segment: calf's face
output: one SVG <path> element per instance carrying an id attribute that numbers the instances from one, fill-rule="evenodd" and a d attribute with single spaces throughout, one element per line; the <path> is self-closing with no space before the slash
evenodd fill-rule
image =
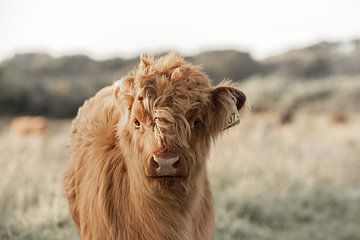
<path id="1" fill-rule="evenodd" d="M 239 121 L 239 111 L 244 105 L 246 98 L 244 94 L 229 83 L 225 82 L 215 87 L 210 87 L 208 79 L 197 66 L 187 64 L 181 58 L 174 55 L 168 55 L 158 59 L 142 58 L 139 66 L 136 70 L 114 84 L 114 95 L 121 110 L 121 117 L 117 129 L 118 137 L 122 152 L 125 156 L 127 169 L 136 178 L 150 184 L 158 186 L 173 186 L 178 183 L 184 186 L 193 182 L 196 177 L 204 173 L 205 169 L 205 160 L 209 152 L 211 140 L 226 128 L 230 127 Z"/>

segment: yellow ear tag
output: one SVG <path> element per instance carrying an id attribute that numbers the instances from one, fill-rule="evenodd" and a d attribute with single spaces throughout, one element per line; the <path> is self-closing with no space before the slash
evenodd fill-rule
<path id="1" fill-rule="evenodd" d="M 224 130 L 235 126 L 240 123 L 240 116 L 239 111 L 238 111 L 235 103 L 234 102 L 231 106 L 231 110 L 230 113 L 227 118 L 225 125 Z"/>

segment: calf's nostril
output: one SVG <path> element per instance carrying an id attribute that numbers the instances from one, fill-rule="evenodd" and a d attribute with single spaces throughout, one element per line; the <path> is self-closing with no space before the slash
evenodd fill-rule
<path id="1" fill-rule="evenodd" d="M 155 157 L 152 157 L 151 164 L 153 168 L 158 169 L 160 166 L 158 162 L 153 158 Z"/>
<path id="2" fill-rule="evenodd" d="M 171 166 L 174 168 L 178 168 L 180 164 L 180 159 L 179 159 Z"/>

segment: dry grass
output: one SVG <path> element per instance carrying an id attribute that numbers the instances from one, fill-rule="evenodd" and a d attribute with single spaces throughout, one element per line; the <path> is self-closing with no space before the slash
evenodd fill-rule
<path id="1" fill-rule="evenodd" d="M 67 149 L 68 139 L 67 134 L 68 122 L 52 121 L 50 131 L 47 135 L 27 136 L 21 136 L 10 134 L 5 126 L 0 137 L 0 209 L 1 213 L 0 224 L 0 239 L 71 239 L 71 236 L 76 236 L 75 231 L 69 220 L 69 217 L 62 187 L 62 181 L 63 175 L 68 159 L 68 153 Z M 7 125 L 9 121 L 6 121 L 3 125 Z"/>
<path id="2" fill-rule="evenodd" d="M 210 171 L 216 199 L 217 211 L 216 239 L 349 239 L 360 239 L 360 191 L 359 187 L 360 181 L 360 116 L 353 115 L 348 123 L 341 125 L 333 123 L 330 114 L 315 115 L 299 114 L 294 122 L 290 125 L 282 126 L 278 123 L 278 117 L 273 114 L 259 114 L 243 121 L 242 125 L 236 130 L 224 135 L 220 142 L 215 148 L 210 161 Z"/>
<path id="3" fill-rule="evenodd" d="M 283 126 L 278 124 L 278 116 L 274 113 L 265 113 L 246 117 L 240 126 L 225 133 L 212 151 L 209 167 L 217 208 L 215 239 L 360 239 L 360 134 L 359 115 L 349 115 L 348 121 L 343 124 L 334 124 L 330 114 L 315 115 L 299 114 L 293 123 Z M 1 120 L 0 128 L 0 239 L 79 239 L 70 219 L 62 187 L 62 176 L 68 162 L 68 133 L 69 121 L 50 121 L 49 132 L 43 136 L 23 137 L 11 135 L 7 129 L 9 121 Z"/>

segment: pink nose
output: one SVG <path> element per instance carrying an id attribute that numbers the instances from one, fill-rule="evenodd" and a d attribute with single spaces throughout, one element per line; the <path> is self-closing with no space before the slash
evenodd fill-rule
<path id="1" fill-rule="evenodd" d="M 187 175 L 187 165 L 185 160 L 178 154 L 174 152 L 165 151 L 167 152 L 158 153 L 153 155 L 148 161 L 146 171 L 148 176 L 154 177 L 175 176 L 183 177 Z"/>

